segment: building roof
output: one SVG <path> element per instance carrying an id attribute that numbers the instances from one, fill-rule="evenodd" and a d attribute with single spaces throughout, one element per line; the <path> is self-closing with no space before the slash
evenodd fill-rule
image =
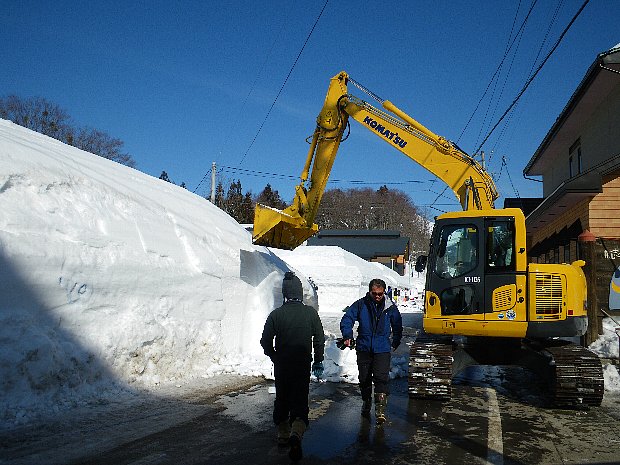
<path id="1" fill-rule="evenodd" d="M 410 238 L 405 237 L 400 237 L 399 231 L 383 230 L 321 230 L 317 235 L 308 239 L 308 245 L 313 246 L 338 246 L 364 259 L 369 260 L 377 257 L 386 256 L 393 256 L 404 255 Z"/>
<path id="2" fill-rule="evenodd" d="M 400 237 L 400 232 L 397 230 L 348 230 L 330 229 L 325 230 L 320 230 L 317 235 L 319 237 L 328 237 L 332 236 L 341 237 L 358 237 L 362 236 L 375 237 Z"/>
<path id="3" fill-rule="evenodd" d="M 536 209 L 540 203 L 545 199 L 542 198 L 504 198 L 504 208 L 520 208 L 523 212 L 526 217 L 529 213 Z"/>
<path id="4" fill-rule="evenodd" d="M 532 211 L 526 215 L 527 228 L 529 235 L 542 228 L 573 207 L 586 198 L 591 198 L 602 192 L 602 181 L 600 173 L 593 169 L 587 171 L 564 182 L 559 186 L 549 195 Z"/>
<path id="5" fill-rule="evenodd" d="M 618 82 L 618 77 L 615 73 L 620 72 L 620 43 L 610 49 L 599 54 L 587 71 L 584 77 L 553 125 L 524 169 L 523 174 L 527 176 L 538 176 L 542 175 L 546 167 L 555 161 L 554 155 L 557 151 L 556 147 L 563 147 L 570 146 L 574 141 L 574 134 L 578 133 L 578 128 L 583 126 L 585 120 L 591 115 L 593 110 L 600 104 Z"/>

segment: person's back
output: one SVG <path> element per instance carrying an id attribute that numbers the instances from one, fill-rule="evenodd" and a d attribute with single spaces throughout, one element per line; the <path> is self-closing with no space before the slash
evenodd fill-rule
<path id="1" fill-rule="evenodd" d="M 308 405 L 310 365 L 314 356 L 313 373 L 318 377 L 323 371 L 324 343 L 325 339 L 322 324 L 316 308 L 302 304 L 303 290 L 300 280 L 291 272 L 287 272 L 283 280 L 282 289 L 284 304 L 271 312 L 266 320 L 260 343 L 264 350 L 274 363 L 274 373 L 276 389 L 276 397 L 274 404 L 273 419 L 278 428 L 278 445 L 290 445 L 289 456 L 295 460 L 301 459 L 301 440 L 308 423 Z"/>
<path id="2" fill-rule="evenodd" d="M 317 311 L 314 308 L 295 300 L 289 300 L 280 307 L 274 310 L 270 315 L 276 336 L 275 343 L 275 351 L 276 355 L 279 360 L 290 360 L 295 359 L 308 360 L 312 360 L 312 354 L 313 336 L 322 334 L 322 327 L 319 327 L 320 321 Z M 321 345 L 325 342 L 316 337 L 315 343 Z"/>

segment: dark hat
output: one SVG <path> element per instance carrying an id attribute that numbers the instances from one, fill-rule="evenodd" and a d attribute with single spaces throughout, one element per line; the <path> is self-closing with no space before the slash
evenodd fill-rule
<path id="1" fill-rule="evenodd" d="M 303 291 L 302 284 L 299 278 L 292 272 L 286 272 L 283 281 L 282 285 L 282 289 L 283 297 L 288 300 L 295 299 L 302 300 L 303 296 Z"/>

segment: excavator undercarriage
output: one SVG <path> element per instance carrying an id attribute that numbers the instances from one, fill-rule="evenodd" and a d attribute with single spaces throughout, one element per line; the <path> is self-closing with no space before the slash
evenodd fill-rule
<path id="1" fill-rule="evenodd" d="M 409 396 L 413 398 L 444 400 L 450 400 L 452 378 L 468 366 L 477 365 L 517 365 L 530 370 L 546 382 L 549 387 L 553 406 L 563 408 L 580 408 L 598 406 L 602 403 L 604 391 L 604 382 L 602 366 L 599 357 L 582 346 L 561 340 L 547 340 L 535 341 L 511 338 L 451 338 L 444 336 L 422 335 L 410 347 L 408 386 Z"/>

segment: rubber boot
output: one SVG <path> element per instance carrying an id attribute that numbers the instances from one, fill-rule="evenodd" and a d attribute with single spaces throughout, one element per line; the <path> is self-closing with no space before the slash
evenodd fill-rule
<path id="1" fill-rule="evenodd" d="M 375 409 L 376 423 L 379 425 L 385 423 L 386 419 L 385 412 L 387 404 L 387 399 L 388 395 L 385 393 L 376 393 L 375 396 Z"/>
<path id="2" fill-rule="evenodd" d="M 288 420 L 284 420 L 277 425 L 277 441 L 279 446 L 288 446 L 291 430 Z"/>
<path id="3" fill-rule="evenodd" d="M 289 459 L 296 461 L 301 459 L 303 455 L 301 445 L 303 435 L 306 429 L 306 425 L 304 421 L 296 417 L 291 426 L 291 431 L 289 441 L 290 448 L 289 453 Z"/>
<path id="4" fill-rule="evenodd" d="M 361 416 L 365 418 L 369 418 L 370 416 L 371 409 L 372 405 L 372 400 L 370 399 L 366 399 L 368 400 L 363 400 L 363 402 L 361 412 Z"/>

